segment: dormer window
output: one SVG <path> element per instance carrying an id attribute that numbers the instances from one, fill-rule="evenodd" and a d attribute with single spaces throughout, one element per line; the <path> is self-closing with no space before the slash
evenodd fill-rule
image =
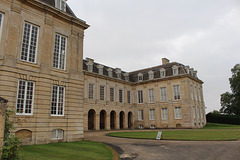
<path id="1" fill-rule="evenodd" d="M 143 75 L 144 74 L 140 73 L 138 75 L 138 81 L 142 81 L 143 79 Z"/>
<path id="2" fill-rule="evenodd" d="M 120 68 L 116 68 L 116 72 L 118 80 L 119 79 L 121 79 L 121 69 Z"/>
<path id="3" fill-rule="evenodd" d="M 129 81 L 129 74 L 128 73 L 124 73 L 125 80 L 128 81 Z"/>
<path id="4" fill-rule="evenodd" d="M 111 77 L 112 77 L 113 73 L 112 72 L 112 68 L 108 68 L 107 70 L 108 72 L 108 76 Z"/>
<path id="5" fill-rule="evenodd" d="M 164 67 L 163 69 L 162 67 L 160 70 L 160 78 L 164 78 L 166 76 L 165 71 Z"/>
<path id="6" fill-rule="evenodd" d="M 98 73 L 102 75 L 103 75 L 103 67 L 105 66 L 101 65 L 99 65 L 97 66 L 98 70 Z"/>
<path id="7" fill-rule="evenodd" d="M 55 7 L 65 12 L 66 12 L 66 0 L 55 0 Z"/>
<path id="8" fill-rule="evenodd" d="M 173 75 L 178 75 L 178 68 L 175 64 L 172 68 L 173 72 Z"/>
<path id="9" fill-rule="evenodd" d="M 194 77 L 198 78 L 197 77 L 197 71 L 195 71 L 197 70 L 193 71 Z"/>
<path id="10" fill-rule="evenodd" d="M 154 72 L 153 71 L 149 71 L 148 73 L 149 77 L 149 81 L 150 80 L 154 79 Z"/>
<path id="11" fill-rule="evenodd" d="M 87 64 L 88 70 L 89 72 L 93 72 L 93 64 Z"/>

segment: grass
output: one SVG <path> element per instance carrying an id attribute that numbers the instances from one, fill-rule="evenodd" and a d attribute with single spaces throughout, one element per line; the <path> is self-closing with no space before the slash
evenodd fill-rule
<path id="1" fill-rule="evenodd" d="M 207 125 L 203 128 L 201 129 L 240 129 L 240 125 L 234 125 L 226 124 L 212 123 L 207 123 Z"/>
<path id="2" fill-rule="evenodd" d="M 112 152 L 107 148 L 105 144 L 95 142 L 85 141 L 81 141 L 77 142 L 59 143 L 46 144 L 42 145 L 23 146 L 23 150 L 21 150 L 20 154 L 22 155 L 23 159 L 24 160 L 112 160 L 113 158 Z"/>
<path id="3" fill-rule="evenodd" d="M 211 141 L 217 141 L 228 140 L 226 141 L 235 140 L 239 140 L 240 138 L 240 130 L 240 125 L 236 125 L 218 124 L 210 123 L 203 129 L 182 130 L 178 130 L 164 131 L 162 133 L 162 139 L 167 140 L 193 140 L 200 141 L 198 140 Z M 146 139 L 156 139 L 157 133 L 157 131 L 147 131 L 141 132 L 119 132 L 111 133 L 107 134 L 107 135 L 111 136 L 129 138 Z M 204 129 L 208 129 L 209 130 L 204 130 Z M 220 129 L 225 129 L 223 130 Z"/>

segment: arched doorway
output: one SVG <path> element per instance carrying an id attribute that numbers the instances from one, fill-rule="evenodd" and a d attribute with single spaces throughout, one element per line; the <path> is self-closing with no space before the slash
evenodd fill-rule
<path id="1" fill-rule="evenodd" d="M 95 128 L 95 118 L 96 114 L 95 110 L 91 109 L 90 111 L 89 109 L 88 116 L 88 130 L 94 130 Z"/>
<path id="2" fill-rule="evenodd" d="M 124 129 L 125 125 L 124 127 L 125 121 L 125 114 L 122 110 L 119 115 L 119 117 L 120 129 Z"/>
<path id="3" fill-rule="evenodd" d="M 101 110 L 100 115 L 100 128 L 101 130 L 106 129 L 106 111 L 105 110 Z"/>
<path id="4" fill-rule="evenodd" d="M 129 112 L 128 115 L 128 128 L 131 129 L 133 125 L 132 123 L 133 121 L 133 117 L 132 112 Z"/>
<path id="5" fill-rule="evenodd" d="M 116 127 L 116 112 L 115 111 L 111 111 L 110 116 L 110 127 L 111 129 L 115 129 Z"/>

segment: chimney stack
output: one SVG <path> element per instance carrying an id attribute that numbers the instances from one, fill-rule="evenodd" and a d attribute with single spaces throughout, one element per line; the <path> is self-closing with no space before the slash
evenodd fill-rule
<path id="1" fill-rule="evenodd" d="M 166 58 L 162 58 L 162 65 L 170 63 L 168 62 L 170 61 Z"/>

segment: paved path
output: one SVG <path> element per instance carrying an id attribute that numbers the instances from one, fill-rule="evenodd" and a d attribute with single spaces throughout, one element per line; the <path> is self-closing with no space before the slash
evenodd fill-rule
<path id="1" fill-rule="evenodd" d="M 118 138 L 105 136 L 105 134 L 111 132 L 115 131 L 95 131 L 93 132 L 85 132 L 85 140 L 89 140 L 93 141 L 102 142 L 108 144 L 114 148 L 119 154 L 122 159 L 128 160 L 132 159 L 137 160 L 240 160 L 240 141 L 178 141 L 156 140 L 144 140 L 136 139 Z"/>

